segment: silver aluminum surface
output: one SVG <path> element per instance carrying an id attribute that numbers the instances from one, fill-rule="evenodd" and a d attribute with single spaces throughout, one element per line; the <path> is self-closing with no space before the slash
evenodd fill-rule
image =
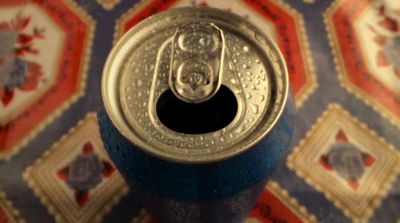
<path id="1" fill-rule="evenodd" d="M 267 35 L 243 18 L 220 10 L 207 8 L 177 8 L 155 15 L 138 24 L 120 39 L 110 54 L 105 66 L 102 83 L 102 94 L 106 109 L 113 123 L 124 136 L 144 151 L 160 158 L 182 163 L 206 163 L 230 158 L 250 148 L 268 134 L 280 117 L 287 100 L 289 88 L 288 76 L 284 60 L 277 47 Z M 216 93 L 221 85 L 228 87 L 235 95 L 239 109 L 232 122 L 220 130 L 203 134 L 187 134 L 173 131 L 162 124 L 157 115 L 156 104 L 160 95 L 171 88 L 175 95 L 183 100 L 194 103 L 206 101 Z M 178 72 L 189 70 L 189 75 L 178 77 Z M 190 56 L 180 56 L 179 50 L 184 53 Z M 180 66 L 181 62 L 189 64 Z"/>

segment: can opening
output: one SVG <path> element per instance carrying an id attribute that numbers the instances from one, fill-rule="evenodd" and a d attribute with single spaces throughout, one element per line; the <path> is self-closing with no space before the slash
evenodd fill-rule
<path id="1" fill-rule="evenodd" d="M 172 130 L 177 132 L 189 134 L 202 134 L 216 131 L 225 127 L 231 123 L 236 116 L 238 105 L 235 95 L 233 93 L 228 87 L 221 85 L 219 91 L 210 99 L 204 102 L 197 104 L 187 103 L 176 97 L 171 90 L 168 90 L 161 95 L 158 100 L 156 109 L 159 120 L 167 127 Z"/>

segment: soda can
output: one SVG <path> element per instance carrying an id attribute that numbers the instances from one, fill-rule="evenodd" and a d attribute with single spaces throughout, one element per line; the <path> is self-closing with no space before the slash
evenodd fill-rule
<path id="1" fill-rule="evenodd" d="M 102 80 L 102 96 L 106 112 L 99 112 L 100 129 L 106 150 L 122 175 L 133 190 L 141 191 L 143 204 L 158 222 L 241 222 L 247 215 L 274 169 L 284 157 L 290 141 L 293 125 L 294 105 L 290 90 L 288 76 L 284 60 L 278 48 L 268 36 L 244 18 L 218 9 L 192 7 L 173 9 L 153 16 L 137 24 L 119 40 L 109 55 L 104 68 Z"/>

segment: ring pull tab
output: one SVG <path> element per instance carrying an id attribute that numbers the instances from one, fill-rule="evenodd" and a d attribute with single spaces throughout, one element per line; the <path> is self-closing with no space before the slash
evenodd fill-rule
<path id="1" fill-rule="evenodd" d="M 224 32 L 213 23 L 199 22 L 194 22 L 178 27 L 172 41 L 172 48 L 170 60 L 169 85 L 173 93 L 182 100 L 189 103 L 199 103 L 209 100 L 219 90 L 221 83 L 223 70 L 225 46 Z"/>

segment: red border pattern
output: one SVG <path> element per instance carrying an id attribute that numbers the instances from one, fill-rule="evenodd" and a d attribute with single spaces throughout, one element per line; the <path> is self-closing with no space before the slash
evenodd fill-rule
<path id="1" fill-rule="evenodd" d="M 263 192 L 259 197 L 256 205 L 251 212 L 248 217 L 246 223 L 250 223 L 254 220 L 267 223 L 269 222 L 273 222 L 308 223 L 313 223 L 318 221 L 315 216 L 308 213 L 307 209 L 299 204 L 297 200 L 291 197 L 289 193 L 284 189 L 276 182 L 271 180 L 267 185 Z"/>
<path id="2" fill-rule="evenodd" d="M 382 114 L 400 128 L 400 95 L 393 92 L 384 86 L 382 83 L 375 79 L 369 70 L 367 65 L 369 62 L 364 58 L 357 34 L 353 25 L 358 18 L 367 7 L 372 7 L 373 1 L 367 0 L 350 0 L 346 1 L 336 1 L 325 14 L 325 21 L 329 35 L 339 75 L 342 84 L 349 92 L 353 93 Z"/>
<path id="3" fill-rule="evenodd" d="M 19 0 L 6 0 L 0 2 L 0 7 L 4 8 L 9 7 L 16 7 L 27 3 L 34 4 L 47 12 L 49 17 L 65 32 L 66 36 L 62 51 L 60 62 L 54 84 L 34 102 L 27 107 L 24 112 L 13 120 L 0 127 L 0 158 L 9 158 L 32 137 L 57 115 L 79 97 L 83 94 L 86 68 L 89 53 L 94 29 L 94 22 L 73 2 L 69 0 L 65 1 L 46 1 L 46 2 Z"/>

